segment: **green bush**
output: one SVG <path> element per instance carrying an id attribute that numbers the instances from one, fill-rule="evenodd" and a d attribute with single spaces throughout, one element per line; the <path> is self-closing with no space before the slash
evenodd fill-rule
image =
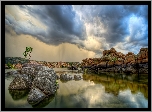
<path id="1" fill-rule="evenodd" d="M 7 65 L 9 68 L 14 69 L 14 66 L 9 62 L 8 61 Z"/>

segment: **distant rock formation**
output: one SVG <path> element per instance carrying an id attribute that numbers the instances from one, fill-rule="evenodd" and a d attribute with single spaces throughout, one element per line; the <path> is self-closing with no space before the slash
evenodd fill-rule
<path id="1" fill-rule="evenodd" d="M 137 73 L 139 69 L 139 73 L 148 73 L 148 48 L 141 48 L 138 54 L 136 56 L 134 53 L 130 52 L 129 51 L 126 55 L 120 52 L 118 52 L 113 48 L 109 49 L 111 50 L 104 50 L 103 52 L 103 56 L 100 58 L 91 58 L 83 59 L 81 64 L 83 69 L 85 68 L 89 68 L 87 69 L 97 72 L 97 71 L 106 72 L 118 72 L 133 73 Z"/>
<path id="2" fill-rule="evenodd" d="M 11 69 L 8 65 L 8 63 L 12 64 L 12 67 L 13 65 L 15 69 L 20 69 L 25 66 L 26 66 L 25 64 L 29 65 L 27 64 L 41 65 L 46 66 L 50 68 L 67 68 L 75 70 L 77 70 L 77 69 L 80 65 L 80 63 L 78 62 L 53 62 L 39 61 L 26 59 L 19 57 L 5 57 L 5 69 Z"/>

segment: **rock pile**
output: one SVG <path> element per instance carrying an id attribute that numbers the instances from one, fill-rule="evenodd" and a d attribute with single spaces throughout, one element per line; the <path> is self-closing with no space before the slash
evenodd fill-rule
<path id="1" fill-rule="evenodd" d="M 75 80 L 81 80 L 83 78 L 79 75 L 74 75 L 74 76 L 66 74 L 61 74 L 60 76 L 60 80 L 64 81 Z"/>
<path id="2" fill-rule="evenodd" d="M 56 91 L 59 85 L 56 83 L 57 77 L 57 76 L 54 70 L 48 67 L 40 65 L 28 64 L 30 65 L 25 64 L 23 68 L 19 71 L 17 72 L 18 74 L 10 84 L 9 86 L 9 90 L 19 90 L 30 89 L 30 91 L 27 98 L 28 102 L 32 105 L 34 105 L 38 103 L 44 99 L 46 97 L 50 95 L 55 94 Z"/>
<path id="3" fill-rule="evenodd" d="M 61 74 L 60 76 L 60 80 L 69 81 L 69 80 L 73 80 L 73 77 L 71 75 L 65 74 Z"/>

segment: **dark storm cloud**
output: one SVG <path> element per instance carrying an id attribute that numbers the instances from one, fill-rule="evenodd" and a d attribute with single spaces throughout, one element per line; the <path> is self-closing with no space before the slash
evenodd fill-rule
<path id="1" fill-rule="evenodd" d="M 47 5 L 48 6 L 37 6 L 37 8 L 32 8 L 34 9 L 29 10 L 31 15 L 35 16 L 41 20 L 48 28 L 47 33 L 48 31 L 47 36 L 49 38 L 55 38 L 55 40 L 60 40 L 64 42 L 70 42 L 71 39 L 79 38 L 80 39 L 84 39 L 85 37 L 85 30 L 83 24 L 72 9 L 72 6 L 66 6 L 62 5 L 62 6 L 55 5 L 51 6 Z M 41 9 L 42 10 L 37 10 L 37 9 Z"/>
<path id="2" fill-rule="evenodd" d="M 128 13 L 134 13 L 135 15 L 141 17 L 139 16 L 146 18 L 144 19 L 148 20 L 148 6 L 146 5 L 125 5 L 123 6 L 124 8 L 127 12 Z"/>
<path id="3" fill-rule="evenodd" d="M 96 5 L 82 5 L 78 6 L 78 5 L 73 6 L 69 5 L 63 6 L 65 5 L 41 5 L 27 6 L 21 5 L 23 6 L 17 6 L 20 10 L 24 12 L 28 16 L 34 18 L 44 25 L 46 29 L 39 27 L 35 24 L 33 20 L 23 21 L 17 21 L 13 15 L 6 14 L 5 19 L 5 24 L 11 26 L 17 34 L 28 34 L 33 36 L 46 43 L 50 44 L 57 45 L 64 42 L 77 44 L 79 48 L 83 48 L 87 50 L 91 50 L 99 54 L 100 49 L 108 49 L 115 46 L 119 43 L 125 43 L 125 50 L 129 50 L 133 48 L 139 48 L 139 46 L 144 47 L 148 45 L 148 6 L 142 5 L 100 5 L 102 6 Z M 97 42 L 101 43 L 101 48 L 97 49 L 92 48 L 87 46 L 85 43 L 93 34 L 97 40 Z M 87 28 L 89 23 L 91 28 Z M 7 32 L 7 27 L 6 30 Z"/>
<path id="4" fill-rule="evenodd" d="M 108 6 L 106 7 L 104 8 L 109 10 L 102 11 L 100 15 L 99 15 L 101 18 L 101 22 L 102 20 L 104 24 L 107 28 L 107 34 L 105 34 L 106 40 L 111 43 L 113 43 L 122 42 L 127 35 L 130 35 L 130 33 L 128 29 L 128 23 L 130 16 L 134 14 L 134 15 L 139 17 L 143 17 L 142 12 L 142 10 L 145 14 L 148 13 L 145 9 L 147 8 L 141 8 L 145 6 L 122 6 L 124 7 L 120 6 L 119 7 L 115 6 Z M 138 31 L 142 29 L 142 28 L 139 24 L 141 23 L 136 23 L 138 24 L 135 24 L 133 28 L 131 29 L 136 31 L 133 32 L 133 34 L 131 34 L 131 39 L 133 40 Z M 147 35 L 144 35 L 143 34 L 142 38 L 146 38 Z M 103 15 L 106 15 L 106 17 L 103 17 Z M 130 24 L 132 24 L 131 22 Z M 147 24 L 143 24 L 145 25 Z M 144 27 L 146 26 L 142 26 Z M 138 29 L 136 30 L 134 29 Z M 145 29 L 144 31 L 146 31 Z M 146 32 L 144 33 L 146 34 Z M 137 38 L 139 38 L 138 36 Z"/>
<path id="5" fill-rule="evenodd" d="M 71 43 L 71 40 L 77 39 L 84 40 L 85 38 L 85 29 L 82 22 L 80 20 L 72 9 L 72 6 L 62 6 L 54 5 L 50 6 L 50 5 L 45 6 L 41 5 L 42 6 L 19 6 L 20 10 L 22 10 L 30 15 L 34 17 L 41 22 L 46 25 L 47 29 L 46 31 L 40 29 L 37 31 L 32 31 L 32 29 L 27 31 L 24 30 L 26 26 L 22 27 L 23 28 L 18 28 L 18 26 L 12 25 L 11 24 L 11 22 L 16 23 L 15 19 L 13 19 L 7 15 L 5 19 L 6 23 L 7 24 L 11 25 L 16 32 L 21 34 L 21 33 L 25 34 L 29 34 L 36 37 L 42 41 L 46 43 L 57 44 L 61 43 L 62 42 L 67 42 Z M 34 28 L 32 22 L 28 21 L 28 24 Z M 21 24 L 19 23 L 18 23 L 19 25 Z M 37 30 L 36 28 L 35 30 Z"/>

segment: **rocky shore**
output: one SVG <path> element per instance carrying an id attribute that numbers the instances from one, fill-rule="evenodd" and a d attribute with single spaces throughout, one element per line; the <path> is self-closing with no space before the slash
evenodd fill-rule
<path id="1" fill-rule="evenodd" d="M 76 68 L 80 67 L 81 63 L 77 62 L 53 62 L 39 61 L 26 59 L 19 57 L 5 57 L 5 68 L 7 69 L 11 69 L 8 67 L 8 63 L 12 64 L 15 69 L 21 69 L 23 66 L 23 64 L 27 63 L 39 65 L 48 66 L 50 68 L 66 68 L 73 69 L 71 67 L 72 65 L 74 69 L 78 69 Z"/>
<path id="2" fill-rule="evenodd" d="M 15 69 L 20 69 L 24 67 L 23 65 L 26 63 L 37 65 L 41 65 L 46 66 L 50 68 L 67 68 L 73 70 L 79 70 L 80 68 L 80 67 L 84 70 L 85 70 L 97 73 L 102 72 L 116 72 L 133 74 L 136 73 L 148 74 L 148 48 L 141 48 L 138 54 L 137 55 L 133 54 L 135 53 L 129 52 L 126 54 L 120 53 L 122 52 L 118 52 L 113 48 L 109 49 L 111 50 L 104 50 L 103 52 L 103 56 L 100 58 L 89 58 L 83 59 L 81 63 L 77 62 L 52 62 L 40 61 L 30 60 L 18 57 L 5 57 L 5 68 L 7 69 L 11 68 L 8 65 L 8 63 L 11 63 Z"/>
<path id="3" fill-rule="evenodd" d="M 132 74 L 137 73 L 148 74 L 148 48 L 141 48 L 138 54 L 136 56 L 134 53 L 130 52 L 129 51 L 126 55 L 120 52 L 118 52 L 113 48 L 109 49 L 111 50 L 104 50 L 103 52 L 103 56 L 100 58 L 87 58 L 83 60 L 82 61 L 81 65 L 83 69 L 83 70 L 87 69 L 87 71 L 96 72 L 94 73 L 104 72 L 108 72 L 125 73 Z"/>
<path id="4" fill-rule="evenodd" d="M 30 104 L 34 106 L 35 105 L 39 104 L 39 103 L 47 98 L 52 97 L 50 96 L 55 95 L 56 92 L 59 87 L 59 85 L 57 81 L 59 79 L 63 81 L 76 80 L 80 80 L 83 78 L 79 75 L 75 75 L 73 76 L 65 74 L 56 75 L 56 73 L 53 69 L 46 66 L 34 64 L 24 63 L 26 64 L 23 64 L 22 68 L 17 70 L 13 70 L 5 73 L 6 78 L 8 76 L 13 76 L 14 78 L 14 80 L 10 83 L 9 88 L 8 86 L 9 91 L 14 99 L 17 99 L 23 96 L 24 95 L 19 95 L 19 97 L 17 97 L 14 95 L 12 94 L 21 93 L 25 93 L 25 91 L 29 91 L 28 93 L 26 92 L 28 95 L 27 100 L 29 103 Z"/>
<path id="5" fill-rule="evenodd" d="M 59 86 L 56 82 L 57 78 L 57 76 L 54 70 L 46 66 L 30 64 L 24 64 L 22 69 L 11 72 L 5 73 L 11 75 L 16 75 L 13 77 L 15 77 L 13 81 L 10 84 L 8 88 L 10 91 L 14 90 L 25 90 L 29 89 L 31 91 L 28 94 L 28 96 L 27 101 L 32 105 L 34 105 L 38 103 L 48 96 L 55 94 L 55 93 Z"/>

